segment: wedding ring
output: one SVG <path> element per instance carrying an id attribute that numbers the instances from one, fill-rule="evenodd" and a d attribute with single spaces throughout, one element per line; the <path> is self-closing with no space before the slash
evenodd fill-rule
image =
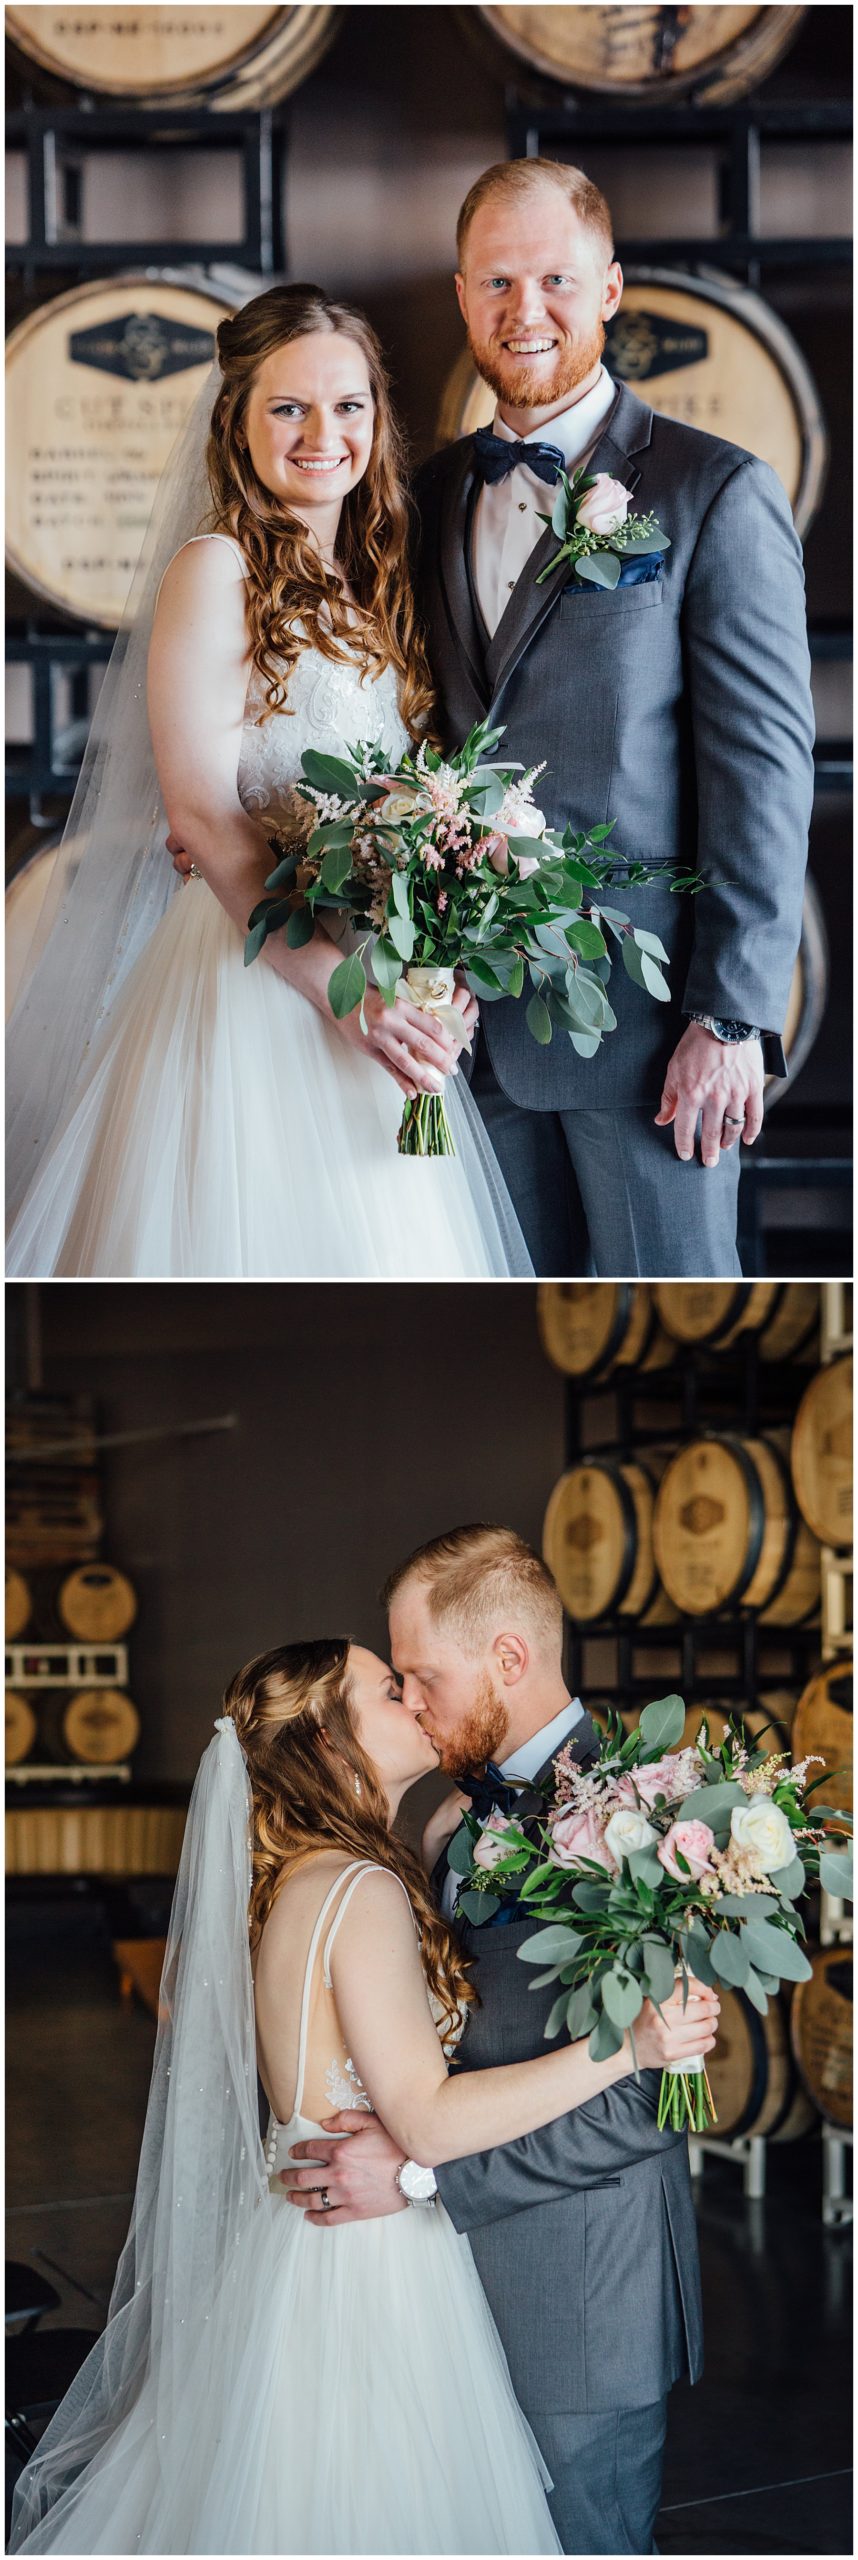
<path id="1" fill-rule="evenodd" d="M 740 1127 L 744 1125 L 744 1118 L 739 1118 L 733 1115 L 723 1114 L 724 1125 L 738 1126 Z"/>
<path id="2" fill-rule="evenodd" d="M 325 2212 L 332 2210 L 332 2206 L 331 2201 L 327 2187 L 323 2187 L 319 2192 L 320 2198 L 320 2209 Z"/>

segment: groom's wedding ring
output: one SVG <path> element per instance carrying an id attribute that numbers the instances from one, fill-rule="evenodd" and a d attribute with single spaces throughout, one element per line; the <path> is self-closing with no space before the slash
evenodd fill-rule
<path id="1" fill-rule="evenodd" d="M 319 2192 L 320 2196 L 320 2209 L 325 2212 L 332 2210 L 331 2201 L 327 2187 L 323 2187 Z"/>
<path id="2" fill-rule="evenodd" d="M 744 1118 L 739 1118 L 734 1115 L 730 1115 L 724 1114 L 724 1125 L 736 1126 L 740 1127 L 744 1125 Z"/>

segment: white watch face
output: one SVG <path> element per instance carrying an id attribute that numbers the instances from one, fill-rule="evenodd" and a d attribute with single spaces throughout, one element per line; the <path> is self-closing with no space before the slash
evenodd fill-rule
<path id="1" fill-rule="evenodd" d="M 399 2172 L 399 2183 L 401 2192 L 409 2202 L 429 2201 L 437 2192 L 434 2171 L 421 2166 L 412 2160 L 404 2162 Z"/>

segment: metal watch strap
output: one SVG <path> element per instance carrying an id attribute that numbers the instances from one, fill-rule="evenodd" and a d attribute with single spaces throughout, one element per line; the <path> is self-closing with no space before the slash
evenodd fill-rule
<path id="1" fill-rule="evenodd" d="M 724 1043 L 728 1045 L 737 1045 L 751 1038 L 761 1038 L 761 1032 L 758 1026 L 729 1018 L 716 1017 L 694 1011 L 689 1017 L 692 1022 L 707 1030 Z"/>

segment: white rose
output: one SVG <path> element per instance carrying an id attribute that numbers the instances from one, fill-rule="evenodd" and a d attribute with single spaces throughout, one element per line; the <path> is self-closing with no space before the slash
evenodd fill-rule
<path id="1" fill-rule="evenodd" d="M 492 821 L 495 830 L 507 836 L 524 835 L 539 839 L 544 835 L 547 825 L 547 817 L 530 799 L 528 793 L 521 784 L 511 783 L 507 787 L 501 804 Z"/>
<path id="2" fill-rule="evenodd" d="M 382 823 L 400 824 L 408 821 L 417 814 L 421 804 L 418 792 L 407 788 L 395 790 L 385 795 L 383 805 L 379 807 L 377 814 Z"/>
<path id="3" fill-rule="evenodd" d="M 624 523 L 629 509 L 629 492 L 623 485 L 606 473 L 598 473 L 592 488 L 587 492 L 576 511 L 576 523 L 597 535 L 608 536 L 618 530 Z"/>
<path id="4" fill-rule="evenodd" d="M 738 1848 L 747 1853 L 760 1873 L 771 1874 L 789 1864 L 796 1853 L 792 1830 L 784 1811 L 759 1794 L 743 1805 L 734 1806 L 731 1816 L 731 1834 Z"/>
<path id="5" fill-rule="evenodd" d="M 622 1858 L 646 1848 L 657 1840 L 658 1835 L 653 1827 L 642 1814 L 630 1808 L 621 1807 L 611 1817 L 606 1826 L 604 1836 L 605 1843 L 618 1864 Z"/>

